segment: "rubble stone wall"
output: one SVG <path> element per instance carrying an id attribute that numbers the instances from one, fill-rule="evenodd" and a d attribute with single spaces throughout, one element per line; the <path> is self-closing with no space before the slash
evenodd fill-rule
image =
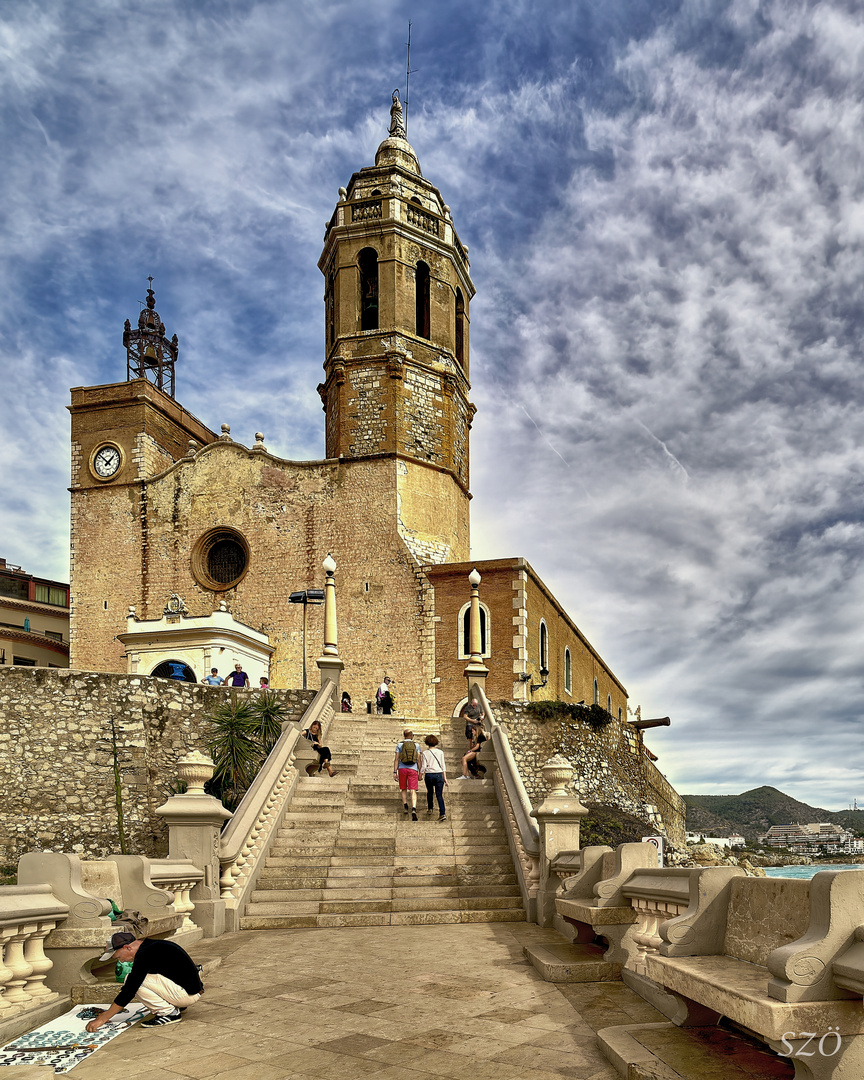
<path id="1" fill-rule="evenodd" d="M 166 800 L 176 779 L 176 761 L 192 749 L 207 750 L 207 716 L 212 707 L 232 693 L 254 696 L 258 691 L 239 691 L 150 677 L 50 669 L 6 667 L 0 671 L 0 865 L 13 865 L 24 851 L 36 849 L 70 852 L 85 858 L 100 858 L 120 851 L 113 763 L 112 720 L 116 741 L 125 835 L 129 852 L 161 857 L 167 851 L 167 831 L 155 810 Z M 316 693 L 312 690 L 274 691 L 287 706 L 293 719 L 299 719 Z"/>
<path id="2" fill-rule="evenodd" d="M 562 754 L 576 769 L 573 783 L 583 800 L 613 806 L 642 820 L 652 829 L 661 827 L 674 845 L 684 848 L 686 807 L 683 800 L 645 753 L 640 732 L 615 718 L 607 727 L 597 730 L 582 721 L 549 720 L 541 722 L 521 703 L 509 701 L 490 702 L 496 720 L 505 724 L 513 753 L 530 798 L 535 806 L 544 798 L 547 788 L 540 770 L 547 760 L 556 753 Z"/>

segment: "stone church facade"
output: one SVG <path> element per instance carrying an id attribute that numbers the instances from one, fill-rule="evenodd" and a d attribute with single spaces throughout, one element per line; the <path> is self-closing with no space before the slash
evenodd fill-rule
<path id="1" fill-rule="evenodd" d="M 377 150 L 374 166 L 362 168 L 342 190 L 327 229 L 319 266 L 325 281 L 325 378 L 318 388 L 325 412 L 326 460 L 291 462 L 270 455 L 261 435 L 250 448 L 206 427 L 173 397 L 177 338 L 167 339 L 151 289 L 136 330 L 126 323 L 127 380 L 72 390 L 72 536 L 70 666 L 75 669 L 150 675 L 168 657 L 185 668 L 187 678 L 199 680 L 215 665 L 223 676 L 239 661 L 251 676 L 268 673 L 274 688 L 300 685 L 303 613 L 289 593 L 323 585 L 322 561 L 330 551 L 337 562 L 340 655 L 346 664 L 342 682 L 357 704 L 368 698 L 386 673 L 394 678 L 399 713 L 421 716 L 450 713 L 465 695 L 464 629 L 470 553 L 469 434 L 474 408 L 470 401 L 469 312 L 474 293 L 467 255 L 440 192 L 425 178 L 407 137 L 395 94 L 389 134 Z M 490 668 L 489 697 L 599 701 L 626 723 L 627 692 L 523 559 L 479 563 L 485 627 L 484 663 Z M 306 653 L 310 665 L 320 650 L 322 608 L 309 605 Z"/>

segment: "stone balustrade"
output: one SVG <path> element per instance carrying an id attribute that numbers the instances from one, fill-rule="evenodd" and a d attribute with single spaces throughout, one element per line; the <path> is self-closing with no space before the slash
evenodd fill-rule
<path id="1" fill-rule="evenodd" d="M 220 891 L 226 912 L 226 927 L 236 929 L 246 900 L 264 863 L 267 851 L 289 802 L 298 778 L 298 771 L 295 765 L 299 727 L 287 725 L 254 781 L 246 793 L 221 837 L 219 855 L 221 868 Z M 334 712 L 334 683 L 327 679 L 302 718 L 302 727 L 307 728 L 315 719 L 321 722 L 325 740 Z"/>
<path id="2" fill-rule="evenodd" d="M 44 949 L 45 938 L 69 915 L 69 906 L 57 898 L 48 884 L 0 886 L 0 1044 L 58 1015 L 66 1006 L 65 1000 L 47 985 L 47 977 L 53 966 Z"/>

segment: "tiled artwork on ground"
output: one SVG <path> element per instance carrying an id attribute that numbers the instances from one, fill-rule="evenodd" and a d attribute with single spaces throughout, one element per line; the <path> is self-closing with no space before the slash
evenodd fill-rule
<path id="1" fill-rule="evenodd" d="M 131 1005 L 111 1021 L 92 1034 L 86 1031 L 86 1024 L 109 1005 L 84 1006 L 80 1005 L 29 1033 L 20 1036 L 0 1050 L 0 1066 L 21 1065 L 51 1065 L 56 1073 L 66 1073 L 137 1022 L 148 1012 L 146 1006 L 137 1003 Z"/>

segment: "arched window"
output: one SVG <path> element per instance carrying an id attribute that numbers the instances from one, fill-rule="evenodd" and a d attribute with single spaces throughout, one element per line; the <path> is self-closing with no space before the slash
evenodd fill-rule
<path id="1" fill-rule="evenodd" d="M 612 700 L 611 695 L 607 695 L 607 711 L 611 716 L 612 712 Z"/>
<path id="2" fill-rule="evenodd" d="M 153 677 L 167 678 L 180 681 L 197 682 L 197 678 L 193 670 L 182 661 L 171 660 L 161 662 L 151 673 Z"/>
<path id="3" fill-rule="evenodd" d="M 471 656 L 470 643 L 470 602 L 464 605 L 459 614 L 458 619 L 459 636 L 458 643 L 460 659 L 467 659 Z M 481 646 L 480 656 L 486 658 L 491 656 L 490 637 L 490 618 L 489 609 L 481 601 L 479 606 Z"/>
<path id="4" fill-rule="evenodd" d="M 623 716 L 622 709 L 619 705 L 618 712 L 618 719 L 619 723 L 622 722 Z"/>
<path id="5" fill-rule="evenodd" d="M 335 303 L 334 294 L 335 286 L 333 273 L 328 274 L 325 300 L 326 312 L 327 338 L 327 343 L 328 347 L 333 345 L 335 338 L 335 332 L 334 307 Z"/>
<path id="6" fill-rule="evenodd" d="M 377 330 L 379 326 L 378 299 L 378 259 L 377 252 L 370 248 L 365 248 L 359 253 L 358 260 L 360 283 L 360 330 Z"/>
<path id="7" fill-rule="evenodd" d="M 464 367 L 464 324 L 465 316 L 464 299 L 460 289 L 458 287 L 456 291 L 455 310 L 455 343 L 456 359 L 460 366 Z"/>
<path id="8" fill-rule="evenodd" d="M 417 263 L 415 274 L 416 328 L 417 335 L 426 339 L 430 339 L 430 268 L 425 262 L 421 261 Z"/>
<path id="9" fill-rule="evenodd" d="M 565 648 L 564 663 L 564 682 L 565 690 L 568 694 L 572 693 L 572 667 L 571 654 L 569 648 Z"/>
<path id="10" fill-rule="evenodd" d="M 541 620 L 539 635 L 539 651 L 541 674 L 544 671 L 548 672 L 549 667 L 548 660 L 548 633 L 545 621 Z"/>
<path id="11" fill-rule="evenodd" d="M 599 689 L 596 677 L 593 681 L 593 704 L 599 704 Z"/>

